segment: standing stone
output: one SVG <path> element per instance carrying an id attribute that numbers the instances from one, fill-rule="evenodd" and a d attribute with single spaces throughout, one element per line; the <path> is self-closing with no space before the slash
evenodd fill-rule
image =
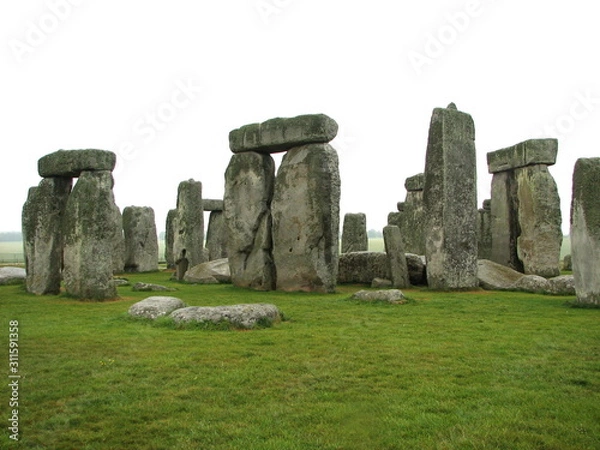
<path id="1" fill-rule="evenodd" d="M 23 208 L 22 225 L 26 270 L 26 288 L 28 292 L 39 295 L 50 294 L 59 294 L 63 259 L 63 242 L 62 227 L 67 200 L 72 186 L 72 178 L 55 177 L 42 179 L 38 187 L 31 188 L 26 202 Z"/>
<path id="2" fill-rule="evenodd" d="M 347 213 L 344 217 L 341 247 L 341 253 L 364 251 L 368 251 L 368 240 L 366 220 L 366 215 L 363 213 Z"/>
<path id="3" fill-rule="evenodd" d="M 172 209 L 168 211 L 166 219 L 165 238 L 165 257 L 167 268 L 171 269 L 175 267 L 175 260 L 177 259 L 174 253 L 174 243 L 175 235 L 177 231 L 177 226 L 176 222 L 177 216 L 177 209 Z"/>
<path id="4" fill-rule="evenodd" d="M 600 305 L 600 197 L 598 193 L 600 186 L 600 158 L 581 158 L 576 161 L 573 176 L 573 180 L 570 227 L 571 249 L 572 266 L 578 303 L 586 305 Z"/>
<path id="5" fill-rule="evenodd" d="M 180 258 L 183 250 L 186 250 L 186 257 L 191 267 L 201 263 L 205 262 L 204 249 L 204 220 L 202 192 L 202 182 L 191 179 L 179 183 L 177 201 L 177 213 L 174 222 L 176 226 L 173 238 L 173 254 Z"/>
<path id="6" fill-rule="evenodd" d="M 477 207 L 475 133 L 473 120 L 470 115 L 451 108 L 436 108 L 433 112 L 430 126 L 426 157 L 424 196 L 426 219 L 425 233 L 426 239 L 427 274 L 429 286 L 435 289 L 457 289 L 474 288 L 478 287 L 477 268 Z"/>
<path id="7" fill-rule="evenodd" d="M 528 275 L 535 275 L 548 278 L 559 276 L 560 254 L 562 239 L 560 201 L 556 184 L 545 165 L 534 165 L 517 169 L 515 173 L 517 182 L 517 193 L 519 201 L 518 217 L 520 226 L 520 234 L 517 239 L 517 253 L 520 260 L 523 264 L 524 273 Z"/>
<path id="8" fill-rule="evenodd" d="M 399 227 L 401 231 L 401 236 L 403 240 L 404 248 L 407 252 L 424 255 L 426 251 L 425 244 L 425 213 L 423 193 L 425 178 L 423 173 L 410 177 L 405 180 L 405 188 L 407 192 L 402 211 Z"/>
<path id="9" fill-rule="evenodd" d="M 81 299 L 100 300 L 115 298 L 117 294 L 112 278 L 118 236 L 122 236 L 122 224 L 117 221 L 115 211 L 119 209 L 115 204 L 112 190 L 113 178 L 109 171 L 85 171 L 82 172 L 67 201 L 64 225 L 64 266 L 63 277 L 67 293 Z"/>
<path id="10" fill-rule="evenodd" d="M 339 247 L 339 217 L 340 183 L 337 151 L 328 144 L 310 144 L 292 149 L 284 156 L 276 177 L 274 197 L 271 206 L 273 218 L 273 256 L 277 270 L 277 290 L 288 291 L 334 292 L 337 280 Z"/>
<path id="11" fill-rule="evenodd" d="M 207 232 L 206 244 L 209 254 L 209 261 L 225 258 L 227 258 L 227 234 L 226 230 L 225 217 L 222 211 L 213 210 L 210 214 Z"/>
<path id="12" fill-rule="evenodd" d="M 272 156 L 251 152 L 233 155 L 225 173 L 224 212 L 228 242 L 227 250 L 232 281 L 235 286 L 251 288 L 258 290 L 271 290 L 275 288 L 275 269 L 272 253 L 271 220 L 270 206 L 273 195 L 275 172 L 275 164 Z"/>
<path id="13" fill-rule="evenodd" d="M 385 226 L 383 230 L 384 243 L 390 267 L 390 271 L 392 280 L 392 287 L 397 288 L 406 288 L 410 286 L 409 276 L 407 263 L 403 246 L 403 242 L 400 230 L 397 226 Z"/>
<path id="14" fill-rule="evenodd" d="M 491 253 L 492 240 L 491 229 L 491 200 L 487 199 L 483 203 L 482 207 L 479 211 L 478 247 L 478 259 L 491 259 Z"/>
<path id="15" fill-rule="evenodd" d="M 131 206 L 125 208 L 123 212 L 123 224 L 125 243 L 125 262 L 124 267 L 126 272 L 149 272 L 158 270 L 158 243 L 156 229 L 154 210 L 149 207 L 141 207 Z"/>

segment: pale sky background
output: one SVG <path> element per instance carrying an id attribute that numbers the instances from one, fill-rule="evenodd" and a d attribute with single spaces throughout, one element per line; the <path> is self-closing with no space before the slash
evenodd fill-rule
<path id="1" fill-rule="evenodd" d="M 228 147 L 228 131 L 245 124 L 309 113 L 327 113 L 339 123 L 340 133 L 332 144 L 339 152 L 342 187 L 341 212 L 366 212 L 368 228 L 382 229 L 389 214 L 405 196 L 404 179 L 423 171 L 429 122 L 433 108 L 453 103 L 473 116 L 476 128 L 479 204 L 489 196 L 491 177 L 487 172 L 486 153 L 535 137 L 559 138 L 558 163 L 550 169 L 558 184 L 563 216 L 563 230 L 568 233 L 572 169 L 577 158 L 600 156 L 600 15 L 596 3 L 588 0 L 552 1 L 483 0 L 479 1 L 319 0 L 126 0 L 22 0 L 0 3 L 0 147 L 2 154 L 0 232 L 21 229 L 21 209 L 30 186 L 38 185 L 37 159 L 59 149 L 93 148 L 111 150 L 118 154 L 114 193 L 118 206 L 151 206 L 155 209 L 158 231 L 164 231 L 166 212 L 175 206 L 178 182 L 191 178 L 202 181 L 204 198 L 223 198 L 225 169 L 232 154 Z"/>

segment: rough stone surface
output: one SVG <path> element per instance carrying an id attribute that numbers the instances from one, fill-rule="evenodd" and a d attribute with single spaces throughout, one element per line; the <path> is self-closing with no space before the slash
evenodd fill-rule
<path id="1" fill-rule="evenodd" d="M 423 191 L 425 183 L 425 173 L 421 173 L 410 177 L 406 178 L 404 185 L 405 188 L 408 192 Z"/>
<path id="2" fill-rule="evenodd" d="M 275 165 L 272 156 L 252 152 L 234 155 L 231 159 L 225 174 L 224 212 L 228 239 L 227 251 L 233 285 L 260 290 L 270 290 L 275 288 L 275 269 L 272 253 L 272 223 L 270 210 L 274 187 Z"/>
<path id="3" fill-rule="evenodd" d="M 565 255 L 563 259 L 561 269 L 567 271 L 572 271 L 572 258 L 570 254 L 566 255 Z"/>
<path id="4" fill-rule="evenodd" d="M 22 268 L 12 267 L 0 267 L 0 285 L 4 285 L 23 284 L 26 278 L 26 270 Z"/>
<path id="5" fill-rule="evenodd" d="M 237 328 L 247 329 L 251 329 L 258 325 L 268 326 L 283 319 L 279 310 L 275 305 L 267 304 L 242 304 L 240 305 L 210 307 L 189 307 L 176 310 L 170 315 L 176 323 L 188 323 L 192 322 L 203 323 L 210 322 L 215 324 L 228 323 Z"/>
<path id="6" fill-rule="evenodd" d="M 551 165 L 555 164 L 558 150 L 558 143 L 557 139 L 531 139 L 507 148 L 488 153 L 487 156 L 488 169 L 489 173 L 495 173 L 507 171 L 531 165 Z"/>
<path id="7" fill-rule="evenodd" d="M 272 153 L 286 151 L 299 146 L 315 143 L 327 143 L 334 139 L 337 134 L 338 126 L 333 119 L 323 114 L 297 116 L 293 118 L 274 118 L 261 123 L 246 125 L 229 133 L 229 142 L 231 151 L 235 153 L 251 151 L 262 153 Z"/>
<path id="8" fill-rule="evenodd" d="M 181 299 L 173 297 L 161 296 L 153 296 L 145 299 L 132 305 L 129 310 L 129 315 L 133 317 L 145 318 L 150 319 L 154 319 L 168 315 L 177 310 L 188 307 Z"/>
<path id="9" fill-rule="evenodd" d="M 390 212 L 388 215 L 387 220 L 387 224 L 390 225 L 395 225 L 402 229 L 403 229 L 403 210 L 400 210 L 400 203 L 404 204 L 404 202 L 400 202 L 399 201 L 398 206 L 399 211 L 397 212 Z"/>
<path id="10" fill-rule="evenodd" d="M 378 289 L 389 289 L 393 287 L 392 282 L 393 281 L 385 279 L 379 278 L 374 278 L 371 283 L 371 288 Z"/>
<path id="11" fill-rule="evenodd" d="M 153 292 L 172 291 L 176 291 L 176 289 L 167 287 L 162 285 L 140 282 L 136 282 L 132 288 L 133 291 L 146 292 Z"/>
<path id="12" fill-rule="evenodd" d="M 517 238 L 517 255 L 522 263 L 525 274 L 537 275 L 548 278 L 560 275 L 559 263 L 562 238 L 560 200 L 556 183 L 545 165 L 534 165 L 515 170 L 517 184 L 518 208 L 518 215 L 520 234 Z"/>
<path id="13" fill-rule="evenodd" d="M 579 158 L 575 165 L 573 175 L 570 227 L 572 265 L 577 298 L 577 302 L 586 305 L 600 305 L 600 197 L 598 190 L 600 183 L 600 158 Z"/>
<path id="14" fill-rule="evenodd" d="M 419 254 L 426 254 L 425 237 L 425 214 L 423 190 L 414 189 L 407 192 L 402 211 L 391 223 L 388 216 L 389 225 L 396 225 L 400 228 L 404 249 L 408 252 Z"/>
<path id="15" fill-rule="evenodd" d="M 155 220 L 154 210 L 149 207 L 144 207 L 128 206 L 123 211 L 123 224 L 125 244 L 125 272 L 146 272 L 158 270 L 158 241 Z"/>
<path id="16" fill-rule="evenodd" d="M 527 292 L 540 294 L 544 294 L 548 292 L 550 288 L 550 283 L 546 278 L 536 275 L 524 275 L 516 281 L 512 288 L 512 290 L 522 291 Z"/>
<path id="17" fill-rule="evenodd" d="M 213 282 L 209 279 L 214 278 L 217 282 L 226 283 L 231 283 L 230 266 L 227 258 L 214 260 L 200 264 L 189 269 L 184 276 L 184 281 L 191 283 L 206 284 L 207 280 Z"/>
<path id="18" fill-rule="evenodd" d="M 115 249 L 122 248 L 123 242 L 121 217 L 112 192 L 113 180 L 110 171 L 83 171 L 67 201 L 64 224 L 64 266 L 63 275 L 65 288 L 67 293 L 81 299 L 100 300 L 116 298 L 117 294 L 112 278 L 116 259 L 123 257 L 115 254 Z"/>
<path id="19" fill-rule="evenodd" d="M 407 263 L 410 285 L 427 285 L 426 264 L 426 260 L 424 256 L 411 253 L 406 253 L 405 256 Z"/>
<path id="20" fill-rule="evenodd" d="M 167 264 L 167 268 L 175 268 L 175 261 L 177 258 L 174 252 L 174 247 L 175 234 L 177 231 L 177 209 L 172 209 L 168 211 L 166 219 L 165 238 L 165 259 Z"/>
<path id="21" fill-rule="evenodd" d="M 208 261 L 213 260 L 227 258 L 227 233 L 224 212 L 215 210 L 210 213 L 206 239 L 206 248 L 208 252 Z"/>
<path id="22" fill-rule="evenodd" d="M 31 188 L 22 211 L 22 231 L 27 275 L 26 288 L 28 292 L 39 295 L 50 294 L 56 294 L 60 293 L 61 274 L 63 259 L 63 232 L 62 228 L 67 201 L 72 185 L 72 178 L 46 178 L 41 181 L 38 187 Z"/>
<path id="23" fill-rule="evenodd" d="M 384 252 L 354 252 L 350 253 L 341 254 L 339 258 L 339 262 L 338 283 L 352 283 L 369 284 L 376 278 L 391 279 L 390 269 L 387 254 Z"/>
<path id="24" fill-rule="evenodd" d="M 561 275 L 561 276 L 555 277 L 548 279 L 549 284 L 547 290 L 546 294 L 566 296 L 576 295 L 574 275 Z"/>
<path id="25" fill-rule="evenodd" d="M 348 213 L 344 216 L 341 247 L 341 252 L 344 253 L 360 251 L 368 251 L 368 240 L 366 219 L 366 215 L 363 213 Z"/>
<path id="26" fill-rule="evenodd" d="M 59 150 L 43 157 L 38 160 L 38 172 L 41 177 L 78 177 L 84 171 L 112 171 L 116 163 L 116 156 L 113 152 L 102 150 L 88 149 L 86 150 Z"/>
<path id="27" fill-rule="evenodd" d="M 178 187 L 177 204 L 177 213 L 174 220 L 175 230 L 173 241 L 173 257 L 176 261 L 181 258 L 184 249 L 189 268 L 205 261 L 204 246 L 204 221 L 202 191 L 202 182 L 191 179 L 186 181 L 181 182 Z"/>
<path id="28" fill-rule="evenodd" d="M 492 251 L 491 215 L 491 204 L 490 200 L 485 200 L 483 203 L 483 208 L 479 209 L 478 244 L 478 259 L 491 259 Z"/>
<path id="29" fill-rule="evenodd" d="M 425 230 L 426 241 L 427 275 L 429 286 L 434 289 L 464 289 L 477 287 L 477 205 L 475 135 L 474 123 L 470 115 L 453 109 L 435 108 L 432 115 L 426 155 L 424 197 L 426 219 Z"/>
<path id="30" fill-rule="evenodd" d="M 515 285 L 524 275 L 504 265 L 499 264 L 489 260 L 478 260 L 478 277 L 480 287 L 487 290 L 513 290 Z"/>
<path id="31" fill-rule="evenodd" d="M 311 144 L 289 150 L 284 156 L 276 177 L 274 194 L 271 206 L 273 221 L 273 256 L 277 272 L 277 290 L 289 291 L 334 292 L 337 280 L 339 245 L 339 221 L 340 181 L 337 152 L 329 144 Z"/>
<path id="32" fill-rule="evenodd" d="M 395 289 L 388 289 L 386 290 L 379 290 L 375 291 L 363 290 L 356 292 L 351 298 L 355 300 L 370 302 L 374 302 L 378 301 L 391 303 L 394 304 L 400 304 L 405 303 L 405 298 L 401 290 Z"/>
<path id="33" fill-rule="evenodd" d="M 392 283 L 394 288 L 408 288 L 410 285 L 408 269 L 400 229 L 396 226 L 389 226 L 389 225 L 383 228 L 383 233 L 385 250 L 388 258 Z"/>
<path id="34" fill-rule="evenodd" d="M 218 211 L 223 211 L 224 207 L 224 203 L 223 200 L 217 199 L 203 199 L 203 205 L 204 211 L 211 211 L 209 212 Z"/>

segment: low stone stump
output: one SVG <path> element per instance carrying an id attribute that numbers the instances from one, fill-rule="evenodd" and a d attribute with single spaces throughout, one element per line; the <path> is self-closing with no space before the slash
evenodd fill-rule
<path id="1" fill-rule="evenodd" d="M 228 258 L 222 258 L 200 264 L 188 269 L 184 277 L 184 281 L 188 283 L 199 284 L 208 284 L 231 283 L 231 276 L 229 262 Z"/>
<path id="2" fill-rule="evenodd" d="M 546 293 L 550 295 L 572 296 L 576 295 L 574 275 L 563 275 L 548 279 L 549 285 L 548 289 Z"/>
<path id="3" fill-rule="evenodd" d="M 26 276 L 26 272 L 24 268 L 10 267 L 0 267 L 0 285 L 24 284 Z"/>
<path id="4" fill-rule="evenodd" d="M 172 291 L 177 291 L 173 288 L 169 288 L 165 286 L 150 283 L 138 282 L 133 285 L 132 290 L 138 292 L 151 292 Z"/>
<path id="5" fill-rule="evenodd" d="M 382 290 L 373 291 L 367 290 L 362 290 L 355 293 L 350 299 L 368 302 L 385 302 L 393 304 L 403 304 L 407 302 L 401 290 L 395 289 L 386 289 Z"/>
<path id="6" fill-rule="evenodd" d="M 154 297 L 149 297 L 131 306 L 128 312 L 130 316 L 140 318 L 154 319 L 166 316 L 179 309 L 186 308 L 187 306 L 183 301 L 175 297 L 159 296 L 152 296 Z"/>
<path id="7" fill-rule="evenodd" d="M 282 314 L 276 306 L 271 304 L 242 304 L 238 305 L 209 307 L 204 307 L 194 306 L 176 310 L 169 315 L 177 324 L 194 323 L 206 323 L 219 324 L 226 323 L 236 328 L 251 329 L 257 326 L 270 326 L 274 323 L 282 320 Z"/>

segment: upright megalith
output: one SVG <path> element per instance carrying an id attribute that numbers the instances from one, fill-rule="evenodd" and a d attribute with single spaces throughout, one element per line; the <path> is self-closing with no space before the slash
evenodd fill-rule
<path id="1" fill-rule="evenodd" d="M 485 199 L 482 205 L 482 208 L 478 210 L 479 215 L 478 230 L 478 258 L 488 260 L 491 256 L 491 247 L 492 243 L 491 230 L 491 199 Z"/>
<path id="2" fill-rule="evenodd" d="M 363 251 L 368 251 L 368 240 L 366 219 L 366 215 L 363 213 L 347 213 L 344 217 L 341 244 L 341 252 L 343 253 Z"/>
<path id="3" fill-rule="evenodd" d="M 555 163 L 558 149 L 557 139 L 532 139 L 507 148 L 487 153 L 488 171 L 493 174 L 491 209 L 490 215 L 491 245 L 490 259 L 526 274 L 548 277 L 558 276 L 560 251 L 562 240 L 560 202 L 556 184 L 547 167 Z"/>
<path id="4" fill-rule="evenodd" d="M 124 209 L 122 215 L 125 244 L 125 258 L 124 267 L 126 272 L 149 272 L 158 270 L 158 243 L 155 220 L 154 210 L 149 207 L 145 207 L 129 206 Z"/>
<path id="5" fill-rule="evenodd" d="M 383 233 L 385 249 L 387 255 L 390 268 L 392 287 L 397 288 L 406 288 L 410 286 L 409 273 L 400 228 L 396 226 L 390 225 L 383 228 Z"/>
<path id="6" fill-rule="evenodd" d="M 291 149 L 285 154 L 277 174 L 273 199 L 271 206 L 273 219 L 273 256 L 277 272 L 277 289 L 285 291 L 300 291 L 331 292 L 335 291 L 338 267 L 340 179 L 338 157 L 336 150 L 328 144 L 310 144 Z"/>
<path id="7" fill-rule="evenodd" d="M 232 281 L 233 285 L 261 290 L 271 290 L 275 288 L 275 268 L 272 255 L 271 216 L 271 203 L 273 195 L 275 172 L 275 164 L 271 155 L 252 152 L 245 152 L 233 155 L 225 173 L 224 214 L 228 243 L 227 250 Z"/>
<path id="8" fill-rule="evenodd" d="M 571 255 L 577 302 L 583 305 L 591 305 L 600 306 L 600 197 L 598 193 L 600 186 L 600 158 L 581 158 L 576 161 L 573 175 L 573 179 L 570 226 L 571 250 Z"/>
<path id="9" fill-rule="evenodd" d="M 478 287 L 477 268 L 477 207 L 475 133 L 474 122 L 470 115 L 459 111 L 452 104 L 447 108 L 434 108 L 431 120 L 426 156 L 425 179 L 423 196 L 426 217 L 425 226 L 425 237 L 427 264 L 427 277 L 429 286 L 435 289 L 459 289 L 474 288 Z"/>
<path id="10" fill-rule="evenodd" d="M 174 245 L 175 235 L 177 231 L 177 226 L 176 222 L 177 214 L 177 209 L 172 209 L 168 211 L 166 218 L 165 231 L 165 251 L 164 255 L 167 266 L 167 268 L 171 269 L 175 267 L 175 260 L 177 259 L 174 253 Z"/>
<path id="11" fill-rule="evenodd" d="M 202 183 L 192 179 L 180 182 L 178 189 L 176 214 L 172 221 L 174 227 L 173 238 L 173 259 L 176 260 L 180 259 L 184 249 L 185 255 L 190 267 L 205 262 L 204 249 L 204 220 L 202 190 Z"/>
<path id="12" fill-rule="evenodd" d="M 425 236 L 424 232 L 425 218 L 425 213 L 423 197 L 423 193 L 425 181 L 425 175 L 422 173 L 406 178 L 404 185 L 407 192 L 405 201 L 398 204 L 399 215 L 390 222 L 388 218 L 388 224 L 399 226 L 404 247 L 407 252 L 424 255 L 426 251 L 425 246 Z"/>
<path id="13" fill-rule="evenodd" d="M 122 224 L 117 219 L 120 215 L 113 196 L 113 178 L 110 171 L 102 170 L 98 171 L 82 171 L 67 201 L 64 225 L 64 263 L 63 278 L 67 293 L 81 299 L 100 300 L 115 298 L 117 294 L 112 278 L 115 264 L 115 249 L 120 247 L 119 241 L 122 237 Z"/>
<path id="14" fill-rule="evenodd" d="M 224 213 L 223 215 L 224 204 L 223 200 L 213 199 L 203 199 L 204 211 L 209 211 L 210 213 L 206 236 L 206 247 L 209 261 L 225 258 L 227 258 L 227 234 Z"/>
<path id="15" fill-rule="evenodd" d="M 67 200 L 72 186 L 72 179 L 65 177 L 44 178 L 38 186 L 31 188 L 22 212 L 22 227 L 26 269 L 26 288 L 28 292 L 40 295 L 49 294 L 56 294 L 60 293 L 61 274 L 63 262 L 63 240 L 62 227 Z"/>

